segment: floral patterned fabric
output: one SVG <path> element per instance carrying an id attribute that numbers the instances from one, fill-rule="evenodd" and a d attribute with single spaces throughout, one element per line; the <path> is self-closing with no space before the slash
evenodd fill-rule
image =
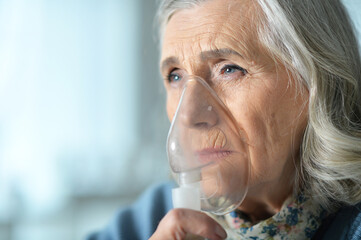
<path id="1" fill-rule="evenodd" d="M 281 209 L 281 211 L 270 218 L 253 225 L 247 215 L 243 214 L 241 211 L 237 210 L 228 214 L 223 217 L 224 222 L 228 231 L 228 239 L 233 240 L 237 239 L 264 240 L 280 240 L 291 239 L 295 240 L 300 239 L 311 239 L 312 237 L 320 226 L 322 221 L 327 216 L 326 211 L 316 204 L 309 198 L 305 197 L 302 193 L 294 197 L 292 197 L 286 200 Z"/>

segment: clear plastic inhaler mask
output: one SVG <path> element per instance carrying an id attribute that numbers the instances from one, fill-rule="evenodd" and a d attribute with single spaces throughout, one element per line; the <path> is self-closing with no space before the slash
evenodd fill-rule
<path id="1" fill-rule="evenodd" d="M 173 119 L 168 136 L 167 145 L 168 160 L 174 177 L 180 187 L 173 190 L 173 205 L 177 208 L 187 208 L 209 212 L 219 215 L 230 212 L 239 206 L 247 193 L 249 173 L 249 159 L 248 148 L 243 131 L 239 128 L 230 112 L 211 87 L 202 78 L 195 76 L 188 76 L 187 79 L 181 79 L 184 83 L 177 110 Z"/>

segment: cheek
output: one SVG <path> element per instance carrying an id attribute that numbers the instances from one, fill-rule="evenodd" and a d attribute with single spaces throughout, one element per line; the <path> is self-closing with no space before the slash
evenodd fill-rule
<path id="1" fill-rule="evenodd" d="M 270 169 L 275 170 L 274 156 L 272 156 L 277 144 L 277 138 L 270 125 L 273 125 L 274 120 L 268 118 L 267 114 L 263 111 L 260 111 L 260 106 L 256 104 L 248 104 L 246 111 L 244 114 L 240 114 L 241 116 L 237 118 L 240 128 L 244 129 L 248 137 L 248 144 L 250 157 L 251 171 L 251 178 L 257 178 L 262 177 L 263 181 L 267 181 L 271 174 Z"/>
<path id="2" fill-rule="evenodd" d="M 293 91 L 288 90 L 286 83 L 280 82 L 274 86 L 267 86 L 263 85 L 252 88 L 247 88 L 247 91 L 239 89 L 233 90 L 239 94 L 228 94 L 232 98 L 228 98 L 227 105 L 237 121 L 240 128 L 245 131 L 248 137 L 249 149 L 251 164 L 251 183 L 256 184 L 274 180 L 281 177 L 284 171 L 290 171 L 289 164 L 292 160 L 292 156 L 296 156 L 298 148 L 292 148 L 292 141 L 299 146 L 306 120 L 305 114 L 300 112 L 301 106 L 304 102 L 304 98 L 298 99 Z"/>

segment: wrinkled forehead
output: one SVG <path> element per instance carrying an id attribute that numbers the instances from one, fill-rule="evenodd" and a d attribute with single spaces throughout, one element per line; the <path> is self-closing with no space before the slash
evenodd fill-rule
<path id="1" fill-rule="evenodd" d="M 258 6 L 254 0 L 210 0 L 202 3 L 189 9 L 183 9 L 176 12 L 171 18 L 167 25 L 163 41 L 162 52 L 162 59 L 166 58 L 168 54 L 179 55 L 182 48 L 196 52 L 210 49 L 200 49 L 203 48 L 231 48 L 245 55 L 251 55 L 258 44 L 257 37 L 257 32 Z"/>

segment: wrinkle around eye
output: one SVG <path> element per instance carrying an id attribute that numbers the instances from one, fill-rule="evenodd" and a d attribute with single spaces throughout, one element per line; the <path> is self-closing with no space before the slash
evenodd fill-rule
<path id="1" fill-rule="evenodd" d="M 166 84 L 174 88 L 178 88 L 183 85 L 184 79 L 187 75 L 187 73 L 185 70 L 177 68 L 172 69 L 167 75 L 165 79 Z"/>
<path id="2" fill-rule="evenodd" d="M 231 65 L 225 65 L 221 70 L 221 74 L 225 74 L 228 75 L 236 73 L 239 73 L 243 75 L 243 76 L 247 74 L 248 72 L 247 70 L 237 65 L 233 65 L 233 64 Z"/>
<path id="3" fill-rule="evenodd" d="M 228 63 L 223 63 L 216 65 L 212 72 L 213 72 L 213 77 L 217 80 L 222 81 L 220 80 L 233 81 L 237 81 L 242 79 L 248 75 L 248 71 L 246 69 L 242 67 L 238 64 L 231 62 L 226 62 Z"/>

